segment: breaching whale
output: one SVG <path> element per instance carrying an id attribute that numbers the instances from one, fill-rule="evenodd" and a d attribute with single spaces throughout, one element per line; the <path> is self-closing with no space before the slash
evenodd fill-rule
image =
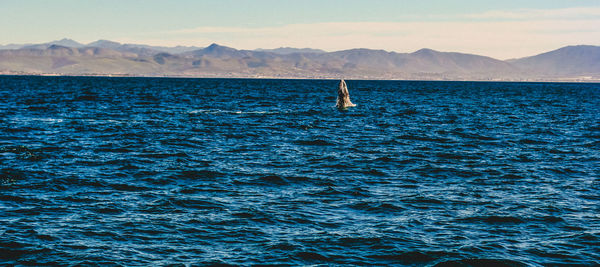
<path id="1" fill-rule="evenodd" d="M 342 79 L 339 84 L 338 87 L 338 95 L 336 103 L 336 107 L 339 109 L 344 109 L 348 107 L 350 107 L 357 106 L 350 101 L 348 89 L 346 84 L 344 80 Z"/>

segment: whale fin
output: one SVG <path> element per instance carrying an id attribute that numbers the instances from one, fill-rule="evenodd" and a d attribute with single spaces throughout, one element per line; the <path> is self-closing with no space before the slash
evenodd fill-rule
<path id="1" fill-rule="evenodd" d="M 339 109 L 344 109 L 348 107 L 350 107 L 357 106 L 350 101 L 348 89 L 345 81 L 342 79 L 339 84 L 338 87 L 338 95 L 336 103 L 336 107 Z"/>

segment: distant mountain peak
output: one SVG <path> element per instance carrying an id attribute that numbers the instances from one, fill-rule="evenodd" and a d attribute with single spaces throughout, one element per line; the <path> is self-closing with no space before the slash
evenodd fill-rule
<path id="1" fill-rule="evenodd" d="M 218 43 L 212 43 L 212 44 L 205 48 L 205 50 L 236 50 L 236 49 L 229 47 L 217 44 Z"/>
<path id="2" fill-rule="evenodd" d="M 429 48 L 423 48 L 421 49 L 420 49 L 412 53 L 413 54 L 427 54 L 438 53 L 440 52 Z"/>
<path id="3" fill-rule="evenodd" d="M 97 40 L 97 41 L 87 44 L 87 46 L 94 47 L 102 48 L 106 49 L 110 49 L 119 50 L 119 48 L 123 46 L 121 43 L 116 42 L 108 40 Z"/>
<path id="4" fill-rule="evenodd" d="M 102 39 L 100 39 L 96 41 L 88 44 L 88 46 L 103 45 L 114 45 L 118 46 L 121 45 L 120 43 L 108 40 Z"/>
<path id="5" fill-rule="evenodd" d="M 62 38 L 64 39 L 53 41 L 48 43 L 48 45 L 58 45 L 67 47 L 71 47 L 76 48 L 83 47 L 84 45 L 71 39 L 67 38 Z"/>
<path id="6" fill-rule="evenodd" d="M 239 56 L 242 52 L 242 51 L 229 47 L 220 45 L 215 43 L 213 43 L 207 47 L 199 50 L 200 54 L 206 54 L 216 56 Z"/>

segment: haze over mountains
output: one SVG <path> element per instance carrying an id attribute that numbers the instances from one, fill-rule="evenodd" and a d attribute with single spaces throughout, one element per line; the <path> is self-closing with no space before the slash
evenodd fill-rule
<path id="1" fill-rule="evenodd" d="M 523 80 L 546 81 L 600 81 L 600 46 L 569 46 L 545 53 L 529 57 L 504 61 L 484 56 L 450 52 L 441 52 L 429 49 L 423 49 L 410 53 L 401 53 L 361 48 L 332 52 L 308 48 L 291 48 L 240 50 L 215 44 L 204 48 L 189 46 L 166 47 L 134 44 L 122 44 L 106 40 L 101 40 L 87 44 L 82 44 L 69 39 L 40 44 L 15 44 L 0 46 L 0 74 L 91 75 L 154 76 L 191 77 L 314 78 L 381 79 L 442 80 Z"/>

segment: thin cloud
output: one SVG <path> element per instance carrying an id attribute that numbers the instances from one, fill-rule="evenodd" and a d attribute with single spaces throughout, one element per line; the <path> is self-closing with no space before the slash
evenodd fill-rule
<path id="1" fill-rule="evenodd" d="M 270 48 L 284 46 L 320 48 L 331 51 L 355 48 L 369 48 L 400 52 L 410 52 L 425 47 L 439 50 L 481 54 L 501 59 L 526 56 L 573 44 L 600 44 L 600 8 L 568 8 L 551 10 L 522 10 L 511 12 L 497 11 L 462 16 L 463 19 L 390 22 L 336 22 L 295 24 L 267 27 L 201 27 L 172 31 L 165 35 L 172 40 L 189 40 L 186 44 L 205 45 L 198 42 L 215 42 L 243 49 Z M 475 20 L 467 20 L 463 18 L 478 18 Z"/>
<path id="2" fill-rule="evenodd" d="M 522 9 L 514 11 L 492 11 L 476 14 L 472 14 L 464 15 L 465 18 L 482 19 L 494 19 L 517 20 L 528 20 L 551 19 L 559 19 L 582 20 L 590 18 L 596 18 L 600 17 L 600 7 L 577 7 L 573 8 L 553 9 Z"/>

